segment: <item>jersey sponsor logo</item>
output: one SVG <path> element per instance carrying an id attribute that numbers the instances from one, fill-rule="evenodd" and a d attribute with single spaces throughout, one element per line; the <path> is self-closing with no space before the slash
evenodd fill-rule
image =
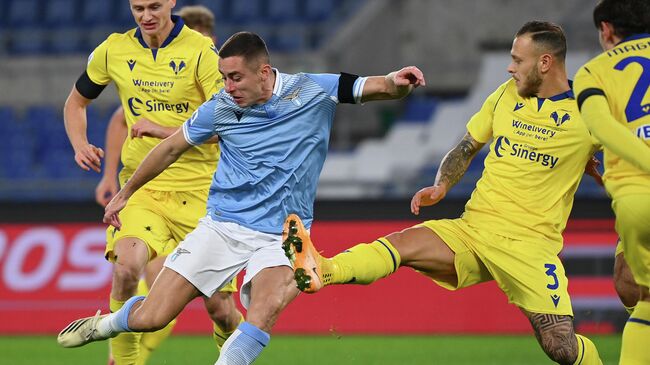
<path id="1" fill-rule="evenodd" d="M 508 138 L 503 136 L 499 136 L 496 140 L 494 148 L 494 151 L 497 157 L 501 158 L 504 155 L 501 153 L 506 151 L 506 147 L 502 145 L 505 143 L 508 146 L 510 146 L 510 142 Z"/>
<path id="2" fill-rule="evenodd" d="M 549 128 L 544 127 L 528 123 L 513 119 L 512 123 L 512 127 L 517 129 L 531 132 L 552 138 L 557 132 Z"/>
<path id="3" fill-rule="evenodd" d="M 564 113 L 564 114 L 560 116 L 557 111 L 554 111 L 550 116 L 558 127 L 565 123 L 565 122 L 569 121 L 571 117 L 570 116 L 568 113 Z"/>
<path id="4" fill-rule="evenodd" d="M 512 143 L 506 136 L 500 136 L 495 140 L 494 147 L 495 155 L 499 158 L 506 156 L 506 155 L 540 164 L 541 166 L 553 168 L 557 165 L 559 158 L 548 154 L 538 152 L 528 146 L 517 143 Z"/>
<path id="5" fill-rule="evenodd" d="M 158 81 L 154 80 L 154 81 L 138 79 L 132 79 L 134 86 L 139 87 L 160 88 L 173 88 L 175 82 L 173 81 Z"/>
<path id="6" fill-rule="evenodd" d="M 142 100 L 136 97 L 132 97 L 128 99 L 128 105 L 131 112 L 134 116 L 140 116 L 143 108 L 147 112 L 175 112 L 179 114 L 187 113 L 189 110 L 189 102 L 174 103 L 174 104 L 162 101 L 152 100 L 147 100 L 143 102 Z"/>
<path id="7" fill-rule="evenodd" d="M 129 67 L 130 71 L 134 71 L 133 70 L 136 64 L 136 61 L 132 59 L 130 59 L 126 61 Z"/>
<path id="8" fill-rule="evenodd" d="M 302 105 L 302 101 L 300 98 L 299 93 L 302 89 L 299 87 L 288 95 L 282 98 L 282 100 L 284 100 L 292 102 L 295 106 L 299 107 Z"/>
<path id="9" fill-rule="evenodd" d="M 169 64 L 170 68 L 174 71 L 175 75 L 177 75 L 186 67 L 186 63 L 182 60 L 180 60 L 177 64 L 175 60 L 171 60 Z"/>
<path id="10" fill-rule="evenodd" d="M 521 102 L 517 102 L 514 107 L 513 111 L 516 111 L 524 107 L 525 104 Z"/>

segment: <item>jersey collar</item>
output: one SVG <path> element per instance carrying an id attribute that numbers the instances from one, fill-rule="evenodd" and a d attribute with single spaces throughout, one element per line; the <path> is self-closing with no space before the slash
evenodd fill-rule
<path id="1" fill-rule="evenodd" d="M 637 33 L 639 34 L 634 34 L 623 39 L 615 46 L 617 46 L 625 42 L 646 38 L 650 37 L 650 33 Z"/>
<path id="2" fill-rule="evenodd" d="M 179 17 L 181 16 L 173 15 L 170 17 L 175 24 L 172 30 L 167 38 L 163 42 L 159 48 L 163 48 L 170 44 L 180 33 L 184 25 L 184 21 Z M 137 27 L 134 35 L 138 40 L 141 45 L 145 48 L 149 48 L 149 47 L 144 40 L 141 31 L 140 27 Z"/>
<path id="3" fill-rule="evenodd" d="M 555 102 L 566 99 L 575 99 L 574 93 L 572 89 L 573 85 L 573 81 L 572 80 L 568 80 L 570 89 L 566 91 L 559 94 L 557 94 L 548 98 L 537 98 L 538 102 L 538 110 L 541 110 L 541 108 L 545 100 L 549 100 Z"/>
<path id="4" fill-rule="evenodd" d="M 275 75 L 275 81 L 273 90 L 273 94 L 279 96 L 282 90 L 283 86 L 283 81 L 280 73 L 277 68 L 272 68 L 273 71 Z"/>

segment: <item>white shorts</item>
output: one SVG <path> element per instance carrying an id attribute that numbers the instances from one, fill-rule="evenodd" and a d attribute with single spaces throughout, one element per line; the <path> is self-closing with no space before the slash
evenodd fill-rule
<path id="1" fill-rule="evenodd" d="M 291 266 L 282 248 L 281 235 L 268 234 L 252 230 L 235 223 L 214 221 L 211 217 L 207 216 L 201 219 L 197 226 L 166 259 L 164 266 L 173 270 L 187 279 L 204 295 L 209 297 L 226 285 L 241 271 L 245 269 L 246 271 L 240 293 L 241 304 L 247 309 L 250 303 L 250 282 L 255 275 L 265 268 L 281 266 Z"/>

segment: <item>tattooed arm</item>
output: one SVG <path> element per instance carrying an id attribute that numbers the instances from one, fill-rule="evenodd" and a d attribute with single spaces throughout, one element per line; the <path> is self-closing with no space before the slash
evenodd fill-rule
<path id="1" fill-rule="evenodd" d="M 485 145 L 475 140 L 468 132 L 463 138 L 443 159 L 435 179 L 434 185 L 419 190 L 413 197 L 411 203 L 411 212 L 418 215 L 421 206 L 429 206 L 435 204 L 444 198 L 447 192 L 459 181 L 466 171 L 470 163 L 479 150 Z"/>

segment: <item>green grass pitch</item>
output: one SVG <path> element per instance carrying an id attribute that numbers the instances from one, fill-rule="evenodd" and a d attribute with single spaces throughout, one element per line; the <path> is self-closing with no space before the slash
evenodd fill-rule
<path id="1" fill-rule="evenodd" d="M 424 364 L 474 365 L 478 364 L 521 365 L 551 364 L 535 341 L 532 335 L 512 336 L 339 336 L 273 336 L 269 346 L 254 364 L 259 365 L 277 365 L 308 364 L 312 365 L 379 364 L 419 365 Z M 16 337 L 0 336 L 0 363 L 8 365 L 45 365 L 106 364 L 107 342 L 94 343 L 81 348 L 65 349 L 58 347 L 54 336 L 30 336 Z M 217 355 L 211 337 L 177 335 L 168 339 L 158 351 L 154 353 L 148 364 L 214 364 Z M 617 364 L 620 345 L 620 335 L 605 336 L 589 336 L 599 349 L 604 364 Z"/>

